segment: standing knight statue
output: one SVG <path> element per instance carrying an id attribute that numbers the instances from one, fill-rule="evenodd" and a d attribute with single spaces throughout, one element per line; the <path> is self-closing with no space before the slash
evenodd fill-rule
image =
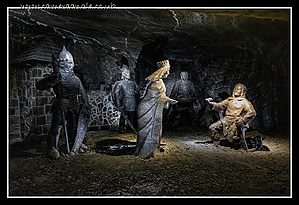
<path id="1" fill-rule="evenodd" d="M 125 132 L 125 119 L 126 117 L 129 125 L 129 122 L 131 127 L 133 124 L 137 106 L 136 102 L 135 97 L 139 90 L 136 83 L 135 82 L 130 80 L 130 71 L 128 68 L 128 63 L 124 63 L 122 66 L 121 71 L 121 80 L 116 82 L 113 87 L 112 90 L 113 100 L 114 98 L 115 103 L 118 108 L 122 113 L 120 117 L 119 126 L 119 133 L 122 134 Z M 129 126 L 127 126 L 126 129 L 129 129 Z M 136 129 L 132 128 L 130 129 L 134 130 Z"/>
<path id="2" fill-rule="evenodd" d="M 87 147 L 82 143 L 87 129 L 87 122 L 89 118 L 89 108 L 90 108 L 85 90 L 79 78 L 75 74 L 73 70 L 74 65 L 74 61 L 71 53 L 63 46 L 63 50 L 59 55 L 59 59 L 56 59 L 52 53 L 53 72 L 35 84 L 38 90 L 45 90 L 52 87 L 55 93 L 56 97 L 51 109 L 52 115 L 52 122 L 48 134 L 47 140 L 48 156 L 52 159 L 56 159 L 60 157 L 58 150 L 58 144 L 59 138 L 62 128 L 64 129 L 64 133 L 66 137 L 67 152 L 71 155 L 75 154 L 79 149 L 80 147 L 85 148 Z"/>

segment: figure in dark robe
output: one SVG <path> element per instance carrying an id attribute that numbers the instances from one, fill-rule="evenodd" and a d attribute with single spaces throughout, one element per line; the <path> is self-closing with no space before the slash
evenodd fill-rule
<path id="1" fill-rule="evenodd" d="M 48 156 L 52 159 L 57 159 L 60 155 L 58 151 L 58 141 L 63 125 L 67 127 L 66 131 L 68 140 L 67 145 L 71 155 L 75 154 L 79 149 L 81 147 L 87 148 L 82 144 L 87 128 L 87 122 L 89 118 L 89 105 L 87 95 L 79 78 L 75 74 L 73 70 L 74 64 L 73 58 L 70 52 L 63 47 L 63 49 L 59 56 L 58 63 L 53 58 L 54 72 L 37 82 L 35 87 L 39 90 L 45 90 L 52 87 L 55 93 L 56 97 L 51 109 L 52 115 L 52 122 L 48 133 L 47 140 Z M 65 118 L 65 122 L 63 122 L 63 118 Z"/>
<path id="2" fill-rule="evenodd" d="M 217 111 L 221 111 L 226 110 L 226 115 L 218 121 L 209 126 L 211 137 L 211 141 L 213 141 L 215 145 L 219 144 L 220 137 L 219 132 L 222 128 L 223 132 L 223 136 L 232 144 L 234 139 L 238 136 L 238 131 L 242 125 L 243 125 L 253 118 L 257 114 L 252 104 L 245 98 L 246 90 L 245 85 L 239 83 L 235 85 L 232 98 L 230 97 L 219 103 L 211 102 L 211 98 L 205 99 L 209 104 L 213 106 L 212 109 Z"/>
<path id="3" fill-rule="evenodd" d="M 198 99 L 197 91 L 196 93 L 194 86 L 192 82 L 188 80 L 188 72 L 184 71 L 180 73 L 181 79 L 177 81 L 176 82 L 172 91 L 170 97 L 178 101 L 178 103 L 177 104 L 173 106 L 174 112 L 174 121 L 172 125 L 172 127 L 177 127 L 180 121 L 180 119 L 186 116 L 191 120 L 191 124 L 195 122 L 194 121 L 197 115 L 193 107 L 193 103 Z"/>
<path id="4" fill-rule="evenodd" d="M 154 157 L 155 151 L 160 151 L 160 144 L 162 132 L 162 122 L 163 108 L 168 109 L 169 104 L 175 104 L 178 102 L 166 96 L 166 90 L 165 85 L 162 78 L 166 78 L 169 74 L 169 70 L 170 66 L 168 60 L 167 60 L 156 63 L 159 69 L 145 79 L 150 81 L 149 82 L 146 89 L 144 98 L 140 102 L 137 109 L 137 113 L 138 129 L 136 150 L 135 154 L 141 158 L 145 158 Z"/>

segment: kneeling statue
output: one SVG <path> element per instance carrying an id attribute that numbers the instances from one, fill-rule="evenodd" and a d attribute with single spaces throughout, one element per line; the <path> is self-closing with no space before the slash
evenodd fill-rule
<path id="1" fill-rule="evenodd" d="M 220 111 L 226 110 L 226 116 L 222 118 L 218 121 L 209 126 L 210 133 L 211 137 L 211 141 L 216 145 L 220 144 L 219 143 L 220 137 L 219 132 L 222 128 L 224 137 L 231 143 L 233 143 L 234 136 L 238 136 L 238 130 L 240 130 L 241 126 L 245 124 L 253 118 L 257 114 L 252 104 L 245 98 L 246 90 L 245 85 L 240 83 L 236 84 L 233 92 L 233 96 L 228 98 L 220 103 L 211 102 L 212 100 L 210 97 L 205 100 L 211 105 L 213 110 Z"/>

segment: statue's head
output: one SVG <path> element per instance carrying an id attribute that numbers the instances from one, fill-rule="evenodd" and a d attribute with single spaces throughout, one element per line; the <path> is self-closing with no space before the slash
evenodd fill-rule
<path id="1" fill-rule="evenodd" d="M 169 61 L 167 60 L 163 60 L 165 61 L 157 62 L 157 64 L 158 68 L 163 69 L 164 69 L 164 71 L 162 77 L 163 78 L 167 78 L 170 73 L 169 74 L 170 66 Z"/>
<path id="2" fill-rule="evenodd" d="M 122 73 L 122 77 L 120 78 L 125 79 L 130 79 L 130 70 L 128 69 L 128 65 L 127 67 L 124 63 L 121 69 Z"/>
<path id="3" fill-rule="evenodd" d="M 181 80 L 186 81 L 188 78 L 188 72 L 184 71 L 180 73 L 181 79 Z"/>
<path id="4" fill-rule="evenodd" d="M 74 62 L 72 54 L 68 51 L 66 50 L 65 46 L 63 46 L 63 50 L 62 51 L 59 55 L 59 64 L 61 68 L 62 66 L 62 68 L 67 70 L 68 71 L 73 70 L 74 64 Z"/>
<path id="5" fill-rule="evenodd" d="M 158 70 L 157 70 L 152 74 L 145 79 L 147 80 L 156 81 L 162 78 L 167 78 L 168 74 L 169 76 L 170 65 L 168 60 L 164 60 L 164 61 L 157 62 L 157 64 Z"/>
<path id="6" fill-rule="evenodd" d="M 164 60 L 156 63 L 158 64 L 157 65 L 158 69 L 164 68 L 169 70 L 170 67 L 169 60 Z"/>
<path id="7" fill-rule="evenodd" d="M 235 85 L 233 92 L 233 97 L 245 97 L 246 91 L 247 91 L 246 86 L 240 83 L 239 83 Z"/>

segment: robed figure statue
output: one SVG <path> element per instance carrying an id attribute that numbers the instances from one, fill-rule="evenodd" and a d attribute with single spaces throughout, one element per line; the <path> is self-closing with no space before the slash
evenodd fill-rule
<path id="1" fill-rule="evenodd" d="M 136 150 L 135 154 L 141 158 L 145 158 L 154 157 L 154 152 L 160 150 L 160 144 L 162 132 L 162 122 L 163 108 L 168 109 L 169 104 L 175 104 L 178 102 L 166 96 L 166 90 L 165 85 L 162 78 L 166 78 L 169 74 L 169 69 L 170 67 L 168 59 L 157 63 L 158 70 L 145 79 L 150 81 L 148 82 L 144 97 L 140 102 L 137 109 L 137 115 L 138 129 Z"/>

